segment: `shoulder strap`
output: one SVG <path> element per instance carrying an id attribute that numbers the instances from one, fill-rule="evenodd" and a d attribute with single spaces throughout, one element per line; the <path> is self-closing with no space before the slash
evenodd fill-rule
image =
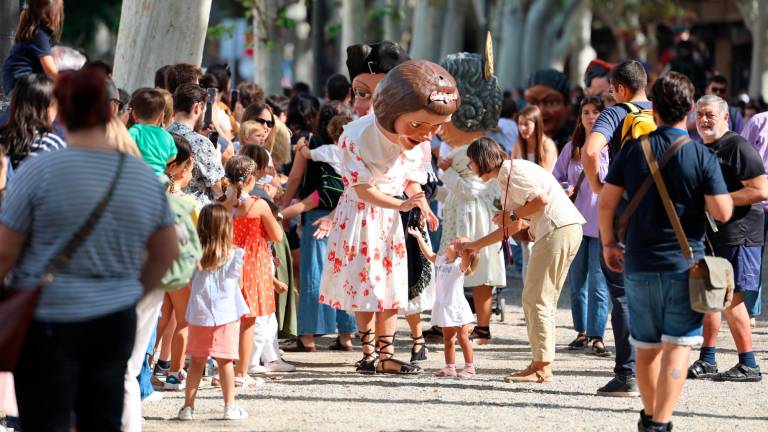
<path id="1" fill-rule="evenodd" d="M 581 186 L 583 182 L 585 179 L 585 173 L 582 169 L 582 171 L 579 176 L 576 184 L 574 188 L 574 191 L 572 195 L 572 200 L 575 201 L 578 194 Z"/>
<path id="2" fill-rule="evenodd" d="M 653 155 L 648 138 L 645 136 L 641 138 L 643 150 L 653 178 L 664 205 L 665 210 L 672 226 L 683 254 L 689 261 L 693 261 L 693 255 L 692 250 L 688 242 L 678 215 L 669 195 L 667 188 L 660 171 L 658 164 Z"/>
<path id="3" fill-rule="evenodd" d="M 630 102 L 623 102 L 625 103 L 621 103 L 618 105 L 622 107 L 627 111 L 628 115 L 630 113 L 636 113 L 641 111 L 641 108 L 635 104 Z"/>
<path id="4" fill-rule="evenodd" d="M 629 220 L 638 207 L 642 199 L 647 192 L 654 180 L 653 180 L 652 174 L 646 177 L 634 195 L 620 218 L 620 225 L 625 226 L 628 224 Z M 687 144 L 691 139 L 687 136 L 683 136 L 674 141 L 670 147 L 665 152 L 662 156 L 658 165 L 661 171 L 669 161 L 683 145 Z M 643 137 L 644 141 L 648 137 Z"/>
<path id="5" fill-rule="evenodd" d="M 55 257 L 48 263 L 43 274 L 43 284 L 51 282 L 53 273 L 62 269 L 67 265 L 69 261 L 74 255 L 80 246 L 87 238 L 103 214 L 109 203 L 116 188 L 118 180 L 122 173 L 126 157 L 125 153 L 119 152 L 117 167 L 114 176 L 110 185 L 98 204 L 92 211 L 87 219 L 69 241 Z"/>

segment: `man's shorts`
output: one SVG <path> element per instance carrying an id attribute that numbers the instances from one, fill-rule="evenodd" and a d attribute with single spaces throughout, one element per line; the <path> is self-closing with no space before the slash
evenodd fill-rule
<path id="1" fill-rule="evenodd" d="M 736 245 L 734 246 L 721 246 L 715 247 L 715 255 L 726 259 L 730 261 L 734 270 L 735 288 L 734 292 L 758 291 L 760 284 L 760 275 L 762 252 L 762 246 L 752 246 Z"/>
<path id="2" fill-rule="evenodd" d="M 629 313 L 630 341 L 638 348 L 659 348 L 662 341 L 678 345 L 692 346 L 701 344 L 703 315 L 691 310 L 688 283 L 688 270 L 681 272 L 642 272 L 625 274 L 625 287 Z"/>

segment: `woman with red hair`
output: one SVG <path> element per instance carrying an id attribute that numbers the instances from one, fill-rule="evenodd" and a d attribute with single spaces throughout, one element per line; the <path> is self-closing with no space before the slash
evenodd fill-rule
<path id="1" fill-rule="evenodd" d="M 50 272 L 52 277 L 42 290 L 15 372 L 15 386 L 23 430 L 66 430 L 70 428 L 74 410 L 76 427 L 81 431 L 121 431 L 126 364 L 133 350 L 137 323 L 136 304 L 154 290 L 178 253 L 174 222 L 163 187 L 146 164 L 137 158 L 116 151 L 104 132 L 110 116 L 105 77 L 100 71 L 67 72 L 59 76 L 54 91 L 59 107 L 59 114 L 66 128 L 69 147 L 60 151 L 43 153 L 25 162 L 13 176 L 0 215 L 0 281 L 10 274 L 10 286 L 19 289 L 30 289 L 40 285 L 43 275 Z"/>

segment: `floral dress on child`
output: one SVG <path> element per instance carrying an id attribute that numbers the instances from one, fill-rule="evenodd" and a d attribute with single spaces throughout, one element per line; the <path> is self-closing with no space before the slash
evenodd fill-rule
<path id="1" fill-rule="evenodd" d="M 250 311 L 247 317 L 268 316 L 275 312 L 276 308 L 272 277 L 273 262 L 270 248 L 267 237 L 260 218 L 243 216 L 233 218 L 234 232 L 233 241 L 236 246 L 245 250 L 242 284 L 242 292 Z"/>
<path id="2" fill-rule="evenodd" d="M 346 188 L 337 205 L 334 221 L 335 228 L 331 233 L 328 240 L 327 264 L 323 270 L 319 301 L 337 309 L 353 312 L 376 312 L 388 309 L 399 309 L 408 303 L 408 273 L 404 232 L 398 209 L 386 209 L 370 205 L 357 196 L 354 186 L 365 184 L 374 185 L 382 193 L 392 196 L 401 196 L 408 182 L 426 182 L 426 173 L 423 168 L 423 150 L 418 147 L 406 151 L 397 143 L 391 141 L 376 127 L 374 115 L 368 115 L 348 124 L 340 140 L 342 176 Z"/>

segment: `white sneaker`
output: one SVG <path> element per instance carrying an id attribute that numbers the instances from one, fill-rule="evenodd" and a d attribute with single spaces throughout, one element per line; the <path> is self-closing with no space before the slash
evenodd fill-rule
<path id="1" fill-rule="evenodd" d="M 280 359 L 270 362 L 265 367 L 271 372 L 295 372 L 296 368 L 295 366 L 286 362 Z"/>
<path id="2" fill-rule="evenodd" d="M 264 374 L 270 371 L 268 369 L 266 366 L 260 365 L 254 365 L 249 367 L 248 374 Z"/>
<path id="3" fill-rule="evenodd" d="M 180 410 L 177 417 L 179 421 L 180 420 L 185 421 L 189 421 L 194 420 L 194 411 L 193 407 L 185 406 L 180 409 Z"/>
<path id="4" fill-rule="evenodd" d="M 151 402 L 163 400 L 163 395 L 161 392 L 157 391 L 153 391 L 153 393 L 152 393 L 142 400 L 142 402 Z"/>
<path id="5" fill-rule="evenodd" d="M 224 420 L 239 420 L 244 419 L 248 417 L 248 413 L 244 410 L 234 405 L 225 405 Z"/>
<path id="6" fill-rule="evenodd" d="M 265 380 L 260 377 L 252 377 L 246 374 L 245 376 L 241 377 L 235 377 L 234 379 L 236 387 L 246 388 L 257 387 L 261 386 L 265 384 Z"/>

